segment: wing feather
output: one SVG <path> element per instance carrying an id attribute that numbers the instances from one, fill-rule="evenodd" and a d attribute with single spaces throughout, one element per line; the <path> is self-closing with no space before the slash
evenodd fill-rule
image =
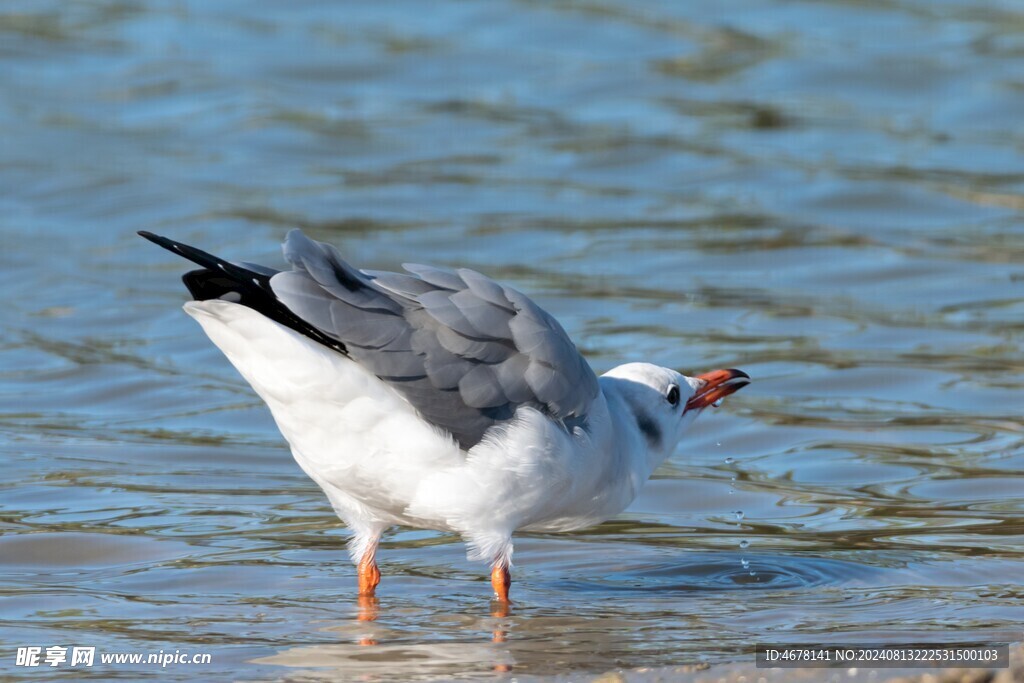
<path id="1" fill-rule="evenodd" d="M 406 274 L 358 270 L 343 260 L 334 247 L 311 240 L 295 229 L 287 237 L 283 251 L 293 270 L 272 275 L 269 284 L 275 296 L 296 316 L 326 336 L 342 343 L 351 357 L 393 387 L 429 421 L 452 434 L 466 450 L 479 442 L 490 427 L 511 417 L 520 405 L 531 405 L 560 420 L 584 417 L 598 392 L 597 378 L 558 322 L 525 295 L 466 268 L 451 272 L 428 266 L 405 264 Z"/>

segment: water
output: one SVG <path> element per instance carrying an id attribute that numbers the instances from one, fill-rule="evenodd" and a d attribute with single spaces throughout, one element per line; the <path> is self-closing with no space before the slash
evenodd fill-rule
<path id="1" fill-rule="evenodd" d="M 0 352 L 0 662 L 17 677 L 39 673 L 12 667 L 16 645 L 92 645 L 106 652 L 209 651 L 212 665 L 95 669 L 100 677 L 416 679 L 595 672 L 621 667 L 749 660 L 757 640 L 1018 639 L 1024 612 L 1024 356 L 1023 14 L 1018 2 L 982 1 L 651 3 L 555 2 L 357 4 L 130 0 L 22 0 L 0 9 L 0 274 L 4 295 Z M 519 536 L 510 615 L 490 616 L 486 568 L 466 562 L 459 539 L 430 531 L 396 530 L 383 544 L 380 604 L 357 605 L 341 528 L 319 491 L 295 466 L 262 405 L 182 311 L 181 263 L 133 234 L 139 228 L 165 233 L 233 258 L 278 264 L 278 242 L 293 225 L 339 245 L 356 264 L 390 269 L 407 260 L 473 267 L 529 292 L 563 322 L 597 371 L 640 358 L 694 372 L 743 367 L 756 381 L 704 417 L 627 513 L 578 534 Z"/>

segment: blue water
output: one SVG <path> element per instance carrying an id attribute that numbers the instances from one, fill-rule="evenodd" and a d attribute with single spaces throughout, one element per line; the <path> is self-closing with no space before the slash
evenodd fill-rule
<path id="1" fill-rule="evenodd" d="M 1010 1 L 781 2 L 330 3 L 10 0 L 0 10 L 0 593 L 0 671 L 35 681 L 42 672 L 13 666 L 17 646 L 84 645 L 106 652 L 209 651 L 212 665 L 94 667 L 96 678 L 379 680 L 597 673 L 621 667 L 752 661 L 751 647 L 765 636 L 802 643 L 841 639 L 1019 640 L 1024 614 L 1024 355 L 1024 70 L 1024 9 Z M 342 529 L 317 487 L 296 467 L 261 403 L 182 311 L 181 263 L 134 235 L 139 228 L 167 234 L 233 259 L 280 264 L 279 242 L 292 226 L 337 245 L 356 265 L 390 269 L 407 260 L 475 268 L 530 293 L 563 323 L 597 371 L 639 358 L 691 372 L 740 366 L 756 381 L 701 421 L 626 514 L 599 527 L 570 535 L 523 535 L 517 542 L 512 614 L 492 617 L 486 568 L 467 562 L 457 537 L 400 529 L 385 538 L 379 606 L 358 606 Z"/>

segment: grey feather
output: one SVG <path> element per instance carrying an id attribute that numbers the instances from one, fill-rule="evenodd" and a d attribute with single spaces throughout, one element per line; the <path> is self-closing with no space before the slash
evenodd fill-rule
<path id="1" fill-rule="evenodd" d="M 529 357 L 517 353 L 495 367 L 495 373 L 511 403 L 524 403 L 537 399 L 526 380 L 525 375 L 530 364 Z"/>
<path id="2" fill-rule="evenodd" d="M 480 442 L 488 428 L 512 417 L 519 406 L 530 405 L 563 422 L 583 418 L 598 392 L 597 378 L 558 322 L 521 293 L 465 268 L 455 273 L 414 263 L 404 266 L 411 275 L 374 271 L 363 272 L 346 263 L 332 246 L 312 241 L 297 230 L 290 232 L 284 245 L 285 257 L 294 269 L 273 275 L 269 285 L 278 299 L 294 314 L 323 334 L 344 344 L 349 356 L 399 392 L 427 421 L 451 434 L 465 450 Z"/>
<path id="3" fill-rule="evenodd" d="M 459 290 L 465 287 L 465 283 L 456 275 L 444 270 L 429 266 L 418 264 L 405 263 L 401 265 L 405 270 L 418 276 L 422 280 L 439 288 L 455 291 Z"/>
<path id="4" fill-rule="evenodd" d="M 424 368 L 427 376 L 438 389 L 456 389 L 463 376 L 473 367 L 472 363 L 468 363 L 454 355 L 446 352 L 431 353 L 423 359 Z"/>
<path id="5" fill-rule="evenodd" d="M 457 270 L 458 274 L 476 297 L 491 304 L 505 308 L 509 311 L 513 310 L 503 287 L 494 281 L 473 270 L 464 268 Z"/>
<path id="6" fill-rule="evenodd" d="M 295 271 L 307 273 L 321 288 L 348 304 L 362 308 L 378 308 L 398 313 L 401 307 L 389 297 L 380 295 L 380 290 L 372 285 L 372 280 L 365 274 L 345 262 L 333 246 L 311 240 L 298 229 L 293 229 L 287 234 L 283 249 L 284 257 L 293 267 Z"/>
<path id="7" fill-rule="evenodd" d="M 404 274 L 380 271 L 363 271 L 372 277 L 375 285 L 388 291 L 406 298 L 414 299 L 418 295 L 435 290 L 434 286 L 418 278 Z"/>
<path id="8" fill-rule="evenodd" d="M 474 292 L 469 289 L 453 293 L 448 297 L 460 314 L 476 332 L 475 336 L 494 339 L 507 339 L 512 337 L 508 322 L 515 313 L 513 309 L 495 305 L 476 296 Z"/>
<path id="9" fill-rule="evenodd" d="M 361 308 L 331 296 L 325 296 L 325 290 L 305 273 L 298 271 L 291 271 L 276 274 L 271 280 L 271 286 L 276 296 L 281 300 L 298 316 L 330 336 L 348 345 L 377 349 L 388 347 L 404 334 L 408 336 L 407 326 L 400 316 L 388 313 L 378 308 Z"/>
<path id="10" fill-rule="evenodd" d="M 481 363 L 494 364 L 502 362 L 515 353 L 514 349 L 499 343 L 467 338 L 451 328 L 439 327 L 437 331 L 437 340 L 445 349 L 458 356 Z"/>
<path id="11" fill-rule="evenodd" d="M 443 290 L 436 290 L 419 295 L 416 300 L 431 317 L 441 324 L 454 330 L 467 337 L 477 337 L 481 336 L 480 332 L 470 323 L 451 299 L 451 291 Z"/>
<path id="12" fill-rule="evenodd" d="M 509 403 L 508 398 L 504 393 L 492 366 L 481 364 L 477 364 L 459 380 L 459 392 L 466 404 L 475 408 L 490 408 L 502 406 Z"/>

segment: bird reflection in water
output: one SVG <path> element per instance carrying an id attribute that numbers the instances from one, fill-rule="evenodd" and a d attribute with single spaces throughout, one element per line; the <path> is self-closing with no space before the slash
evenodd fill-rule
<path id="1" fill-rule="evenodd" d="M 504 600 L 496 599 L 491 602 L 491 616 L 496 619 L 505 619 L 509 616 L 511 603 L 506 599 Z M 508 634 L 507 630 L 508 626 L 508 622 L 497 622 L 492 632 L 492 642 L 497 644 L 506 642 Z M 512 665 L 508 663 L 495 663 L 492 669 L 496 672 L 505 673 L 512 671 Z"/>
<path id="2" fill-rule="evenodd" d="M 357 614 L 357 621 L 362 622 L 372 622 L 376 621 L 379 615 L 379 599 L 373 596 L 360 595 L 357 600 L 358 611 Z M 358 644 L 362 646 L 371 646 L 379 644 L 377 639 L 368 635 L 364 635 L 359 639 Z"/>
<path id="3" fill-rule="evenodd" d="M 357 598 L 357 607 L 356 620 L 363 624 L 369 624 L 376 621 L 380 614 L 380 603 L 378 597 L 362 595 Z M 511 602 L 507 600 L 500 600 L 496 599 L 491 602 L 490 616 L 496 620 L 505 620 L 511 615 Z M 501 644 L 507 642 L 509 630 L 509 623 L 504 621 L 494 622 L 492 629 L 491 642 L 495 644 Z M 373 630 L 363 630 L 357 641 L 358 646 L 377 646 L 381 644 Z M 512 671 L 513 665 L 507 661 L 497 661 L 492 666 L 493 672 L 504 673 Z M 495 651 L 495 655 L 504 654 L 500 651 Z"/>

